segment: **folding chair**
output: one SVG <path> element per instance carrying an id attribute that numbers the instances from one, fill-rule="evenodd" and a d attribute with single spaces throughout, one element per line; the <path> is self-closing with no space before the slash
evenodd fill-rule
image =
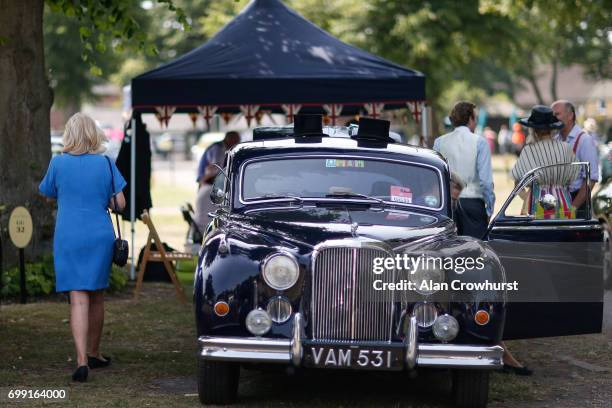
<path id="1" fill-rule="evenodd" d="M 177 251 L 167 252 L 164 247 L 159 236 L 146 209 L 141 216 L 142 221 L 147 225 L 149 232 L 139 271 L 135 290 L 134 297 L 137 300 L 139 296 L 147 263 L 150 262 L 162 262 L 174 285 L 176 290 L 177 296 L 182 303 L 187 303 L 187 299 L 182 286 L 178 280 L 172 261 L 189 260 L 193 259 L 192 254 Z M 157 251 L 151 249 L 151 243 L 155 243 Z"/>

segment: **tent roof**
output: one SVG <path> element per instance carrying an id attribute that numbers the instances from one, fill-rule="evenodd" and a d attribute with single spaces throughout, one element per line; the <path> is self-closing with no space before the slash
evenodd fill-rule
<path id="1" fill-rule="evenodd" d="M 425 99 L 425 76 L 419 72 L 405 68 L 342 42 L 310 22 L 278 0 L 253 0 L 242 12 L 205 44 L 175 60 L 132 79 L 132 106 L 137 110 L 146 110 L 156 106 L 176 106 L 179 110 L 205 105 L 214 105 L 221 109 L 249 104 L 276 107 L 285 104 L 319 105 L 330 104 L 361 105 L 374 102 L 406 106 L 405 101 L 421 101 Z"/>

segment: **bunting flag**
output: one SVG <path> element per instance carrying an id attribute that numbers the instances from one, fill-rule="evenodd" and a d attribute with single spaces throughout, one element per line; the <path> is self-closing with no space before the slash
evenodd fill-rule
<path id="1" fill-rule="evenodd" d="M 264 111 L 260 110 L 255 114 L 255 118 L 257 126 L 259 126 L 261 125 L 264 114 L 265 114 Z"/>
<path id="2" fill-rule="evenodd" d="M 157 112 L 156 117 L 159 121 L 161 126 L 167 128 L 169 123 L 169 121 L 173 114 L 176 110 L 176 106 L 157 106 L 156 108 L 155 106 L 156 112 Z"/>
<path id="3" fill-rule="evenodd" d="M 286 117 L 288 123 L 293 123 L 294 119 L 294 116 L 299 113 L 300 110 L 302 105 L 296 104 L 287 104 L 285 105 L 281 105 L 282 108 L 285 113 Z"/>
<path id="4" fill-rule="evenodd" d="M 219 107 L 215 106 L 208 105 L 206 106 L 198 106 L 198 110 L 203 117 L 205 121 L 207 126 L 207 130 L 210 130 L 210 122 L 216 112 L 218 108 Z"/>
<path id="5" fill-rule="evenodd" d="M 188 114 L 190 119 L 191 119 L 193 126 L 194 129 L 196 129 L 197 122 L 198 116 L 199 115 L 195 112 L 189 112 Z"/>
<path id="6" fill-rule="evenodd" d="M 222 117 L 226 125 L 228 125 L 232 118 L 233 118 L 234 114 L 227 112 L 223 112 L 222 114 L 221 112 L 221 117 Z"/>
<path id="7" fill-rule="evenodd" d="M 336 126 L 336 120 L 339 116 L 340 117 L 343 106 L 344 105 L 338 104 L 332 104 L 328 105 L 323 105 L 324 110 L 326 111 L 328 116 L 331 121 L 332 126 Z"/>
<path id="8" fill-rule="evenodd" d="M 366 103 L 364 106 L 369 116 L 375 119 L 377 119 L 381 114 L 384 108 L 384 103 Z"/>
<path id="9" fill-rule="evenodd" d="M 406 104 L 411 112 L 417 124 L 420 123 L 421 118 L 422 114 L 422 110 L 424 106 L 424 102 L 422 101 L 408 101 L 410 102 L 406 102 Z"/>
<path id="10" fill-rule="evenodd" d="M 240 109 L 245 118 L 247 122 L 247 126 L 251 126 L 251 120 L 256 117 L 255 116 L 258 110 L 259 110 L 259 106 L 257 105 L 240 105 Z"/>

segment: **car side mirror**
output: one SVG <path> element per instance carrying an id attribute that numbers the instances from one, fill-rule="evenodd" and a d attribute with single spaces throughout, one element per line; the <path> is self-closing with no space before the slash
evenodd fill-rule
<path id="1" fill-rule="evenodd" d="M 225 198 L 225 186 L 226 176 L 224 171 L 219 167 L 220 171 L 215 178 L 212 187 L 210 194 L 210 198 L 212 203 L 216 205 L 222 205 Z"/>
<path id="2" fill-rule="evenodd" d="M 224 191 L 214 186 L 213 187 L 210 193 L 210 198 L 212 203 L 217 205 L 221 205 L 223 203 L 224 197 Z"/>

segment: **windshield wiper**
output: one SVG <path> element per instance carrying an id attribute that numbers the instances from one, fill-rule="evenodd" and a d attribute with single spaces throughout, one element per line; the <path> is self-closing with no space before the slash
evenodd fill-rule
<path id="1" fill-rule="evenodd" d="M 303 203 L 303 199 L 299 196 L 294 195 L 290 194 L 281 194 L 269 193 L 261 196 L 261 198 L 270 199 L 282 199 L 295 201 L 299 203 L 300 205 Z"/>
<path id="2" fill-rule="evenodd" d="M 336 193 L 326 194 L 325 198 L 362 198 L 367 199 L 373 201 L 377 203 L 382 207 L 384 208 L 385 207 L 385 203 L 383 199 L 378 198 L 370 196 L 363 194 L 351 192 L 334 192 Z"/>

